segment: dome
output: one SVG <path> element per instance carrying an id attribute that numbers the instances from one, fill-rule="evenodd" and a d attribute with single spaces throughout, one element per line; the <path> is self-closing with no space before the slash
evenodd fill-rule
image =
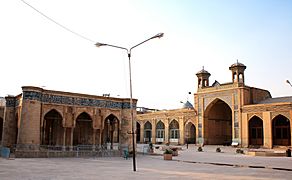
<path id="1" fill-rule="evenodd" d="M 188 101 L 187 100 L 184 104 L 183 102 L 183 107 L 181 108 L 186 109 L 194 109 L 193 105 Z"/>
<path id="2" fill-rule="evenodd" d="M 202 74 L 206 74 L 210 75 L 210 73 L 203 68 L 203 69 L 196 73 L 196 75 Z"/>
<path id="3" fill-rule="evenodd" d="M 239 62 L 238 63 L 238 59 L 237 62 L 231 65 L 230 68 L 237 67 L 247 67 L 245 65 Z"/>

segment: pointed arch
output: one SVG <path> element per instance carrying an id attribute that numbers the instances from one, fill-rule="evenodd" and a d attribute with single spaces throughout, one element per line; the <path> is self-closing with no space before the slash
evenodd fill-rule
<path id="1" fill-rule="evenodd" d="M 164 123 L 160 120 L 159 120 L 156 125 L 156 142 L 158 143 L 162 143 L 164 142 L 165 132 L 165 127 Z"/>
<path id="2" fill-rule="evenodd" d="M 273 142 L 273 146 L 291 146 L 291 137 L 290 120 L 285 116 L 280 114 L 273 118 L 272 123 L 272 128 Z"/>
<path id="3" fill-rule="evenodd" d="M 74 146 L 79 145 L 88 145 L 93 144 L 93 125 L 91 116 L 86 112 L 81 112 L 77 117 L 75 121 L 75 126 L 73 134 L 73 144 Z"/>
<path id="4" fill-rule="evenodd" d="M 188 144 L 195 144 L 196 142 L 196 128 L 194 124 L 190 121 L 186 123 L 185 128 L 185 142 Z"/>
<path id="5" fill-rule="evenodd" d="M 152 125 L 148 120 L 144 125 L 144 142 L 147 143 L 152 141 Z"/>
<path id="6" fill-rule="evenodd" d="M 264 135 L 263 128 L 263 120 L 259 117 L 255 115 L 248 121 L 248 126 L 249 146 L 262 146 L 263 144 Z"/>
<path id="7" fill-rule="evenodd" d="M 231 145 L 232 139 L 232 111 L 230 106 L 224 101 L 218 98 L 216 98 L 208 105 L 204 113 L 204 144 L 217 145 Z"/>
<path id="8" fill-rule="evenodd" d="M 59 112 L 55 109 L 51 109 L 51 110 L 47 112 L 44 116 L 44 120 L 42 136 L 43 137 L 42 144 L 45 145 L 62 145 L 63 139 L 63 133 L 64 129 L 62 125 L 63 119 L 63 118 Z"/>
<path id="9" fill-rule="evenodd" d="M 113 114 L 109 114 L 105 119 L 103 123 L 104 124 L 103 127 L 102 140 L 102 144 L 108 143 L 110 144 L 110 148 L 113 149 L 113 148 L 114 143 L 119 143 L 120 127 L 120 122 L 118 118 Z"/>
<path id="10" fill-rule="evenodd" d="M 179 137 L 180 139 L 179 134 L 180 136 L 179 129 L 179 124 L 177 120 L 173 119 L 169 125 L 169 127 L 170 143 L 178 143 L 179 141 Z"/>

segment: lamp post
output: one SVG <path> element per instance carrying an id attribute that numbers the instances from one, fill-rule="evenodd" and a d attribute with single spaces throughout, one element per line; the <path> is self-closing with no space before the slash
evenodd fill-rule
<path id="1" fill-rule="evenodd" d="M 287 82 L 292 88 L 292 85 L 289 80 L 286 80 L 286 84 Z"/>
<path id="2" fill-rule="evenodd" d="M 97 42 L 95 45 L 95 46 L 99 47 L 103 46 L 107 46 L 121 49 L 126 50 L 128 56 L 129 62 L 129 75 L 130 93 L 130 110 L 132 126 L 132 130 L 130 134 L 132 134 L 132 138 L 133 154 L 133 171 L 136 171 L 136 167 L 135 150 L 135 137 L 134 124 L 133 111 L 133 107 L 132 90 L 132 85 L 131 68 L 131 53 L 132 49 L 133 49 L 142 44 L 152 39 L 159 38 L 163 37 L 164 33 L 159 33 L 143 41 L 132 47 L 128 49 L 123 47 L 114 45 L 102 43 Z"/>

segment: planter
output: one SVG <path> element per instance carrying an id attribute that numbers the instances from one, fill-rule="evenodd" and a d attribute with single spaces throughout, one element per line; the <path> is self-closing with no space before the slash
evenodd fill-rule
<path id="1" fill-rule="evenodd" d="M 172 160 L 172 154 L 163 154 L 164 158 L 164 160 Z"/>

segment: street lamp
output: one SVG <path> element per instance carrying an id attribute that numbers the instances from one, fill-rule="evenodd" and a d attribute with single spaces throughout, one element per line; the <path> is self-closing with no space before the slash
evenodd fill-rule
<path id="1" fill-rule="evenodd" d="M 292 88 L 292 85 L 289 80 L 286 80 L 286 84 L 287 82 Z"/>
<path id="2" fill-rule="evenodd" d="M 142 44 L 152 39 L 159 38 L 163 37 L 164 33 L 158 33 L 150 38 L 145 40 L 130 48 L 126 48 L 119 46 L 103 43 L 98 42 L 94 45 L 97 47 L 106 46 L 108 46 L 125 50 L 127 51 L 127 53 L 129 61 L 129 72 L 130 96 L 130 106 L 131 116 L 132 128 L 132 132 L 129 134 L 132 134 L 132 138 L 133 154 L 133 171 L 136 171 L 136 167 L 135 150 L 135 137 L 134 124 L 133 111 L 133 107 L 132 90 L 132 86 L 131 69 L 131 53 L 132 49 L 133 49 Z"/>

